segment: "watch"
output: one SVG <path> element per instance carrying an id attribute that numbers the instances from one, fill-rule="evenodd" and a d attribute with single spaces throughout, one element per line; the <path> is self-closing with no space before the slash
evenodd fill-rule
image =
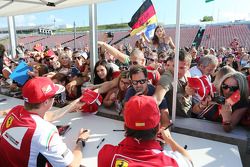
<path id="1" fill-rule="evenodd" d="M 81 138 L 78 138 L 76 142 L 76 144 L 81 143 L 83 148 L 84 146 L 85 148 L 85 144 L 86 140 Z"/>

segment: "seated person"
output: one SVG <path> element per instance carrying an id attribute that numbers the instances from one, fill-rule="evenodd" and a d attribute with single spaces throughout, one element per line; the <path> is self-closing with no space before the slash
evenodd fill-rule
<path id="1" fill-rule="evenodd" d="M 238 124 L 246 112 L 248 108 L 248 86 L 246 78 L 244 75 L 238 72 L 232 72 L 227 74 L 221 79 L 221 80 L 218 91 L 219 95 L 225 97 L 225 102 L 221 104 L 216 103 L 213 101 L 211 96 L 209 96 L 203 100 L 193 106 L 193 112 L 197 114 L 199 119 L 200 118 L 204 118 L 208 120 L 220 122 L 222 122 L 222 124 L 224 131 L 228 132 L 232 131 L 234 127 Z M 238 100 L 234 100 L 234 105 L 229 99 L 234 97 L 230 96 L 237 91 L 239 91 L 240 97 Z"/>
<path id="2" fill-rule="evenodd" d="M 147 167 L 172 166 L 191 167 L 192 163 L 191 159 L 187 151 L 173 140 L 168 130 L 160 129 L 160 112 L 158 107 L 153 97 L 141 95 L 132 97 L 125 105 L 124 111 L 125 129 L 125 139 L 118 144 L 118 146 L 114 146 L 109 144 L 105 145 L 101 149 L 98 154 L 98 167 L 123 166 L 142 166 Z M 157 133 L 161 133 L 164 140 L 170 147 L 173 150 L 169 151 L 163 150 L 159 143 L 156 139 Z"/>
<path id="3" fill-rule="evenodd" d="M 151 84 L 148 82 L 147 77 L 148 73 L 146 68 L 142 66 L 135 66 L 130 68 L 129 73 L 132 85 L 132 87 L 128 88 L 127 92 L 126 92 L 124 101 L 127 102 L 128 102 L 131 97 L 137 95 L 142 95 L 140 94 L 151 96 L 153 95 L 155 91 L 155 87 Z M 167 127 L 170 123 L 168 108 L 167 107 L 167 103 L 165 99 L 164 98 L 159 106 L 161 114 L 161 124 L 163 127 Z"/>
<path id="4" fill-rule="evenodd" d="M 46 120 L 50 119 L 53 113 L 47 115 L 47 111 L 51 109 L 54 101 L 54 96 L 58 93 L 64 91 L 64 86 L 55 85 L 49 78 L 43 77 L 35 77 L 26 82 L 22 89 L 22 92 L 24 100 L 24 106 L 19 105 L 13 108 L 6 116 L 1 127 L 0 144 L 0 166 L 43 166 L 47 165 L 56 166 L 79 166 L 82 158 L 82 140 L 84 141 L 88 139 L 89 135 L 89 130 L 85 131 L 81 129 L 75 148 L 72 153 L 59 135 L 57 128 L 52 124 Z"/>
<path id="5" fill-rule="evenodd" d="M 123 105 L 125 94 L 129 86 L 130 86 L 129 73 L 128 71 L 122 71 L 119 77 L 119 82 L 118 87 L 116 87 L 110 90 L 106 95 L 103 101 L 103 105 L 108 108 L 114 105 L 115 103 L 115 108 L 118 113 L 121 113 L 123 106 Z"/>

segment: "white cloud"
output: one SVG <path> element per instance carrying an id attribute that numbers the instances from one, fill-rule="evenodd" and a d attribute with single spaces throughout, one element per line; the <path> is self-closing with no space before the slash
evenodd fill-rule
<path id="1" fill-rule="evenodd" d="M 250 13 L 248 13 L 248 14 L 244 12 L 244 13 L 239 11 L 235 12 L 226 11 L 220 12 L 219 10 L 219 13 L 216 19 L 216 21 L 222 22 L 225 21 L 243 20 L 250 20 Z"/>
<path id="2" fill-rule="evenodd" d="M 22 15 L 18 15 L 20 16 L 15 16 L 15 22 L 16 26 L 28 26 L 26 25 L 30 26 L 34 26 L 36 25 L 35 20 L 36 22 L 37 18 L 35 15 L 27 15 L 29 16 Z"/>

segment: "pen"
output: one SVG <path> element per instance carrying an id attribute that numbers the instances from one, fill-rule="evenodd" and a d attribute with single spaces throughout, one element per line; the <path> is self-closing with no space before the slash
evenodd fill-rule
<path id="1" fill-rule="evenodd" d="M 97 148 L 98 149 L 104 141 L 106 139 L 104 138 L 103 138 L 98 145 Z"/>
<path id="2" fill-rule="evenodd" d="M 112 130 L 114 131 L 118 131 L 116 132 L 122 131 L 126 131 L 124 130 L 120 129 L 122 130 L 116 129 Z"/>
<path id="3" fill-rule="evenodd" d="M 0 102 L 3 102 L 7 100 L 8 99 L 0 99 Z"/>
<path id="4" fill-rule="evenodd" d="M 65 131 L 64 135 L 68 132 L 70 132 L 68 131 L 72 128 L 70 127 Z"/>
<path id="5" fill-rule="evenodd" d="M 172 126 L 173 126 L 173 123 L 169 124 L 164 130 L 166 130 Z"/>

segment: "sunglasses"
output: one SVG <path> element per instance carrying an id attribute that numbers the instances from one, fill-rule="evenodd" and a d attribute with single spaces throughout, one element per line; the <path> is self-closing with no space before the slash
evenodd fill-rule
<path id="1" fill-rule="evenodd" d="M 133 85 L 138 85 L 138 83 L 143 84 L 148 80 L 146 79 L 142 79 L 140 80 L 133 80 L 131 81 Z"/>
<path id="2" fill-rule="evenodd" d="M 155 62 L 154 61 L 156 60 L 151 58 L 145 58 L 149 61 Z"/>
<path id="3" fill-rule="evenodd" d="M 79 60 L 82 58 L 80 57 L 74 57 L 74 60 L 78 59 Z"/>
<path id="4" fill-rule="evenodd" d="M 122 71 L 125 71 L 129 69 L 128 66 L 121 66 L 118 68 Z"/>
<path id="5" fill-rule="evenodd" d="M 138 65 L 138 62 L 136 61 L 130 61 L 129 64 L 130 65 L 134 64 L 132 65 Z"/>
<path id="6" fill-rule="evenodd" d="M 225 90 L 229 88 L 230 91 L 233 92 L 239 89 L 239 86 L 230 86 L 223 83 L 221 87 L 223 88 L 221 89 L 225 89 Z"/>
<path id="7" fill-rule="evenodd" d="M 46 58 L 46 61 L 49 61 L 55 59 L 53 58 Z"/>

